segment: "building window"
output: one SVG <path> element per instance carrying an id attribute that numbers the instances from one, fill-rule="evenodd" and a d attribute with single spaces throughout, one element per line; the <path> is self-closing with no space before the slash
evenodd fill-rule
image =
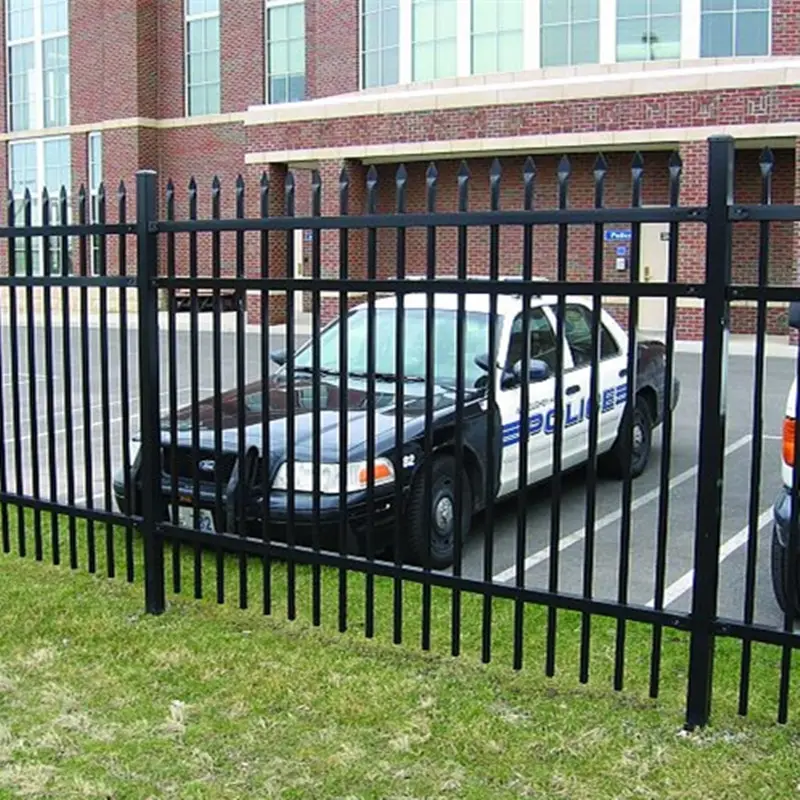
<path id="1" fill-rule="evenodd" d="M 187 116 L 215 114 L 221 111 L 220 50 L 220 23 L 219 0 L 186 0 L 186 76 Z"/>
<path id="2" fill-rule="evenodd" d="M 599 0 L 541 0 L 541 67 L 548 67 L 598 63 L 599 59 Z"/>
<path id="3" fill-rule="evenodd" d="M 9 0 L 6 4 L 6 27 L 8 75 L 8 126 L 11 131 L 17 131 L 65 126 L 69 124 L 69 75 L 68 0 Z"/>
<path id="4" fill-rule="evenodd" d="M 32 204 L 32 221 L 34 225 L 41 224 L 41 196 L 43 189 L 47 188 L 50 201 L 50 224 L 68 223 L 70 215 L 69 200 L 67 204 L 67 219 L 61 220 L 59 196 L 63 187 L 69 196 L 71 180 L 71 149 L 69 136 L 9 143 L 9 182 L 15 203 L 15 220 L 17 227 L 25 224 L 24 198 L 26 190 L 30 192 Z M 51 274 L 61 274 L 61 238 L 49 237 Z M 38 237 L 31 240 L 33 259 L 31 266 L 34 274 L 42 274 L 44 269 L 42 239 Z M 15 272 L 24 273 L 28 268 L 25 258 L 26 242 L 19 238 L 15 242 Z"/>
<path id="5" fill-rule="evenodd" d="M 400 18 L 400 0 L 362 0 L 362 84 L 364 88 L 397 84 L 399 80 L 400 40 L 399 32 Z"/>
<path id="6" fill-rule="evenodd" d="M 681 0 L 617 0 L 617 62 L 646 61 L 664 59 L 679 59 L 681 54 Z"/>
<path id="7" fill-rule="evenodd" d="M 89 182 L 89 223 L 94 224 L 99 223 L 99 190 L 103 180 L 102 135 L 98 132 L 93 132 L 88 135 L 88 159 L 87 170 Z M 96 275 L 100 273 L 100 253 L 101 235 L 94 235 L 92 239 L 92 245 L 90 254 L 92 273 Z"/>
<path id="8" fill-rule="evenodd" d="M 458 6 L 455 0 L 413 0 L 412 15 L 412 80 L 421 81 L 452 77 L 456 76 L 458 64 L 457 51 Z"/>
<path id="9" fill-rule="evenodd" d="M 305 99 L 305 62 L 306 58 L 305 39 L 305 10 L 303 2 L 284 2 L 280 0 L 268 0 L 267 13 L 267 72 L 268 102 L 276 104 L 301 101 Z"/>
<path id="10" fill-rule="evenodd" d="M 701 0 L 701 57 L 757 56 L 768 55 L 770 47 L 770 0 Z"/>
<path id="11" fill-rule="evenodd" d="M 471 60 L 473 74 L 483 74 L 519 71 L 523 66 L 523 49 L 524 5 L 522 0 L 472 0 L 472 20 Z"/>

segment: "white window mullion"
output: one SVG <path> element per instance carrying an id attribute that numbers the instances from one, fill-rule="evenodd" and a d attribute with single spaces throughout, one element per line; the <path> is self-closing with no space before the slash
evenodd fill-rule
<path id="1" fill-rule="evenodd" d="M 458 16 L 457 27 L 457 55 L 456 76 L 465 77 L 472 74 L 472 49 L 471 45 L 472 31 L 472 17 L 471 0 L 458 0 L 457 11 Z"/>
<path id="2" fill-rule="evenodd" d="M 617 0 L 600 0 L 599 13 L 599 63 L 604 64 L 616 64 L 617 16 Z"/>
<path id="3" fill-rule="evenodd" d="M 401 0 L 399 11 L 399 84 L 410 84 L 412 81 L 412 52 L 413 48 L 412 39 L 412 4 L 413 0 Z"/>
<path id="4" fill-rule="evenodd" d="M 219 4 L 212 10 L 190 13 L 189 0 L 184 0 L 184 74 L 185 116 L 192 116 L 217 113 L 221 110 L 221 70 L 220 66 L 221 50 L 221 17 Z M 207 22 L 217 21 L 217 51 L 208 49 L 205 39 L 203 43 L 204 49 L 197 53 L 190 49 L 190 30 L 193 25 L 201 25 L 205 34 Z M 190 64 L 193 55 L 197 59 L 202 58 L 204 73 L 202 81 L 196 82 L 191 80 Z M 199 103 L 199 111 L 192 107 L 192 89 L 202 90 L 202 99 Z M 215 60 L 216 78 L 210 81 L 207 72 L 209 68 L 209 59 L 216 52 Z M 216 87 L 216 97 L 210 97 L 209 91 Z"/>
<path id="5" fill-rule="evenodd" d="M 524 3 L 523 12 L 523 69 L 527 71 L 540 68 L 541 60 L 540 50 L 541 40 L 540 34 L 541 6 L 540 0 L 529 0 Z"/>
<path id="6" fill-rule="evenodd" d="M 36 36 L 34 50 L 34 68 L 29 85 L 29 96 L 33 112 L 30 118 L 33 129 L 40 130 L 44 128 L 44 106 L 45 102 L 43 56 L 44 41 L 41 35 L 42 28 L 41 9 L 41 2 L 35 2 L 33 7 L 34 29 Z M 37 161 L 41 153 L 37 149 Z"/>
<path id="7" fill-rule="evenodd" d="M 700 55 L 701 29 L 701 0 L 682 0 L 681 11 L 681 60 L 699 59 Z"/>

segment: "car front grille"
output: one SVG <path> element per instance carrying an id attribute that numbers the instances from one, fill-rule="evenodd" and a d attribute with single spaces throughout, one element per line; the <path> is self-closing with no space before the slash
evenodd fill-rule
<path id="1" fill-rule="evenodd" d="M 201 449 L 197 451 L 197 459 L 193 458 L 192 448 L 165 446 L 161 452 L 161 468 L 165 476 L 171 478 L 174 472 L 177 478 L 193 480 L 196 476 L 201 483 L 214 484 L 219 480 L 224 488 L 228 484 L 236 461 L 236 454 L 223 453 L 216 459 L 214 452 Z"/>

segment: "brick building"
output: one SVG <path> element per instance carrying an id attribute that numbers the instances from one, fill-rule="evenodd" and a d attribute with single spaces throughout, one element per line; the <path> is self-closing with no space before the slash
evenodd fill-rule
<path id="1" fill-rule="evenodd" d="M 2 175 L 15 194 L 69 186 L 84 184 L 93 198 L 101 181 L 113 192 L 121 179 L 131 186 L 137 169 L 152 168 L 176 183 L 178 216 L 186 214 L 186 186 L 193 175 L 199 183 L 199 215 L 209 215 L 212 176 L 222 179 L 222 214 L 233 214 L 233 184 L 239 172 L 246 178 L 248 211 L 256 214 L 258 178 L 266 171 L 273 188 L 273 212 L 277 212 L 287 166 L 298 179 L 298 213 L 307 212 L 310 168 L 320 169 L 324 182 L 323 213 L 337 213 L 340 170 L 350 172 L 352 213 L 363 207 L 366 169 L 378 165 L 381 210 L 393 209 L 394 171 L 400 161 L 409 167 L 409 211 L 424 208 L 424 169 L 434 160 L 440 169 L 439 209 L 455 207 L 457 166 L 464 157 L 471 167 L 471 207 L 488 207 L 488 167 L 497 156 L 503 168 L 502 207 L 519 207 L 522 201 L 522 164 L 529 154 L 537 161 L 537 206 L 556 206 L 556 162 L 566 152 L 572 160 L 571 206 L 590 205 L 593 155 L 600 149 L 608 156 L 607 203 L 630 202 L 630 160 L 635 149 L 646 153 L 644 203 L 655 205 L 667 202 L 667 159 L 677 148 L 684 162 L 683 203 L 705 202 L 706 137 L 726 131 L 737 139 L 736 200 L 758 199 L 758 152 L 767 143 L 776 154 L 774 201 L 796 202 L 800 193 L 798 142 L 800 135 L 800 0 L 94 0 L 4 0 L 0 90 L 6 111 L 0 122 Z M 775 225 L 772 234 L 772 282 L 795 283 L 800 244 L 790 225 Z M 685 230 L 680 237 L 679 266 L 682 280 L 703 278 L 703 232 Z M 751 279 L 756 273 L 757 227 L 737 226 L 734 259 L 737 279 Z M 665 277 L 667 246 L 657 225 L 643 230 L 643 263 L 651 280 Z M 591 268 L 592 231 L 575 229 L 569 239 L 569 275 L 587 277 Z M 556 231 L 536 230 L 536 272 L 554 273 Z M 499 242 L 503 271 L 519 271 L 522 231 L 508 230 Z M 679 334 L 687 339 L 699 336 L 700 303 L 684 300 L 679 307 Z M 456 269 L 455 233 L 442 230 L 437 245 L 438 269 L 446 273 Z M 483 273 L 488 263 L 488 234 L 471 232 L 468 268 Z M 379 236 L 379 272 L 392 275 L 395 268 L 394 232 Z M 412 231 L 408 243 L 408 270 L 424 268 L 424 231 Z M 338 270 L 337 236 L 324 235 L 323 269 L 330 275 Z M 663 327 L 663 303 L 643 303 L 643 328 Z M 734 310 L 734 331 L 750 331 L 755 310 L 742 303 Z M 355 235 L 351 249 L 351 275 L 364 274 L 363 236 Z M 611 279 L 627 280 L 627 269 L 617 269 L 615 243 L 607 243 L 606 272 Z M 296 275 L 308 271 L 307 245 L 298 231 Z M 770 310 L 771 331 L 784 331 L 780 307 Z M 273 262 L 283 275 L 286 259 L 276 241 Z M 225 269 L 231 268 L 233 241 L 223 242 Z M 201 240 L 201 269 L 208 269 L 208 242 Z M 179 269 L 184 269 L 187 245 L 178 245 Z M 251 319 L 257 320 L 259 297 L 251 297 Z M 279 319 L 281 299 L 275 298 L 274 319 Z M 327 298 L 326 315 L 336 303 Z"/>

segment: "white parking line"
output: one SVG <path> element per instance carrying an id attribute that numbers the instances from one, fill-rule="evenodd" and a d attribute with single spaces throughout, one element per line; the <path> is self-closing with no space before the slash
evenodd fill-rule
<path id="1" fill-rule="evenodd" d="M 694 576 L 694 569 L 691 569 L 680 578 L 671 584 L 665 591 L 663 607 L 667 607 L 692 588 Z M 728 540 L 721 546 L 719 556 L 720 565 L 734 552 L 745 544 L 748 538 L 750 529 L 749 524 Z M 765 509 L 757 520 L 757 533 L 761 532 L 772 520 L 772 509 Z M 655 597 L 647 603 L 648 607 L 653 608 L 655 604 Z"/>
<path id="2" fill-rule="evenodd" d="M 559 540 L 558 550 L 561 552 L 585 539 L 586 531 L 585 526 Z M 550 545 L 527 557 L 524 562 L 524 571 L 527 571 L 550 558 Z M 659 498 L 662 488 L 657 487 L 633 501 L 631 505 L 632 512 Z M 597 520 L 594 527 L 595 533 L 623 518 L 621 508 Z M 696 475 L 699 470 L 698 466 L 694 466 L 673 478 L 667 487 L 671 490 L 684 483 Z M 748 434 L 728 446 L 725 451 L 725 457 L 729 456 L 749 443 L 752 439 L 752 435 Z M 516 577 L 516 567 L 512 566 L 494 576 L 492 581 L 504 583 Z"/>

